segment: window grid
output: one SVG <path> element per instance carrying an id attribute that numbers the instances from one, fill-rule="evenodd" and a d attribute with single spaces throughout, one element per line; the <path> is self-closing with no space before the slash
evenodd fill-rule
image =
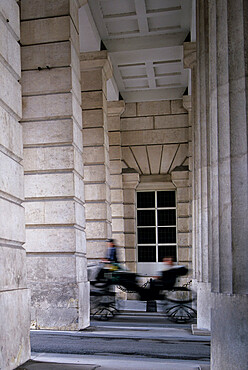
<path id="1" fill-rule="evenodd" d="M 168 246 L 168 249 L 171 250 L 171 247 L 175 247 L 175 257 L 177 261 L 177 241 L 173 242 L 166 243 L 162 242 L 159 243 L 159 228 L 175 228 L 175 231 L 176 235 L 177 226 L 176 203 L 176 196 L 175 199 L 175 205 L 174 207 L 168 206 L 170 207 L 158 207 L 158 191 L 151 191 L 150 192 L 151 193 L 153 192 L 155 197 L 155 205 L 156 206 L 147 208 L 141 207 L 136 209 L 136 214 L 138 214 L 138 211 L 154 210 L 155 214 L 155 225 L 153 225 L 139 226 L 137 223 L 137 247 L 142 246 L 146 247 L 150 246 L 152 248 L 154 245 L 156 248 L 156 262 L 159 262 L 159 246 L 164 247 Z M 160 211 L 161 210 L 175 210 L 175 225 L 158 225 L 158 211 Z M 139 243 L 138 238 L 138 230 L 143 228 L 144 229 L 149 227 L 150 228 L 155 228 L 155 243 Z M 137 257 L 137 261 L 140 262 L 139 260 Z M 143 191 L 147 193 L 148 191 Z M 136 194 L 140 193 L 142 192 L 136 192 L 138 193 Z"/>

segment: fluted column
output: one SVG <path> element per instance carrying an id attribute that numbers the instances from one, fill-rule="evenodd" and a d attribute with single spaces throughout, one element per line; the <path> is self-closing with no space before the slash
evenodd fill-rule
<path id="1" fill-rule="evenodd" d="M 84 162 L 85 197 L 86 223 L 87 255 L 88 259 L 92 260 L 104 257 L 106 252 L 106 245 L 105 240 L 112 235 L 111 215 L 110 202 L 111 204 L 110 185 L 110 172 L 109 149 L 108 124 L 107 99 L 107 80 L 112 76 L 112 67 L 106 51 L 80 53 L 81 82 L 83 121 Z"/>
<path id="2" fill-rule="evenodd" d="M 197 290 L 198 264 L 198 250 L 197 248 L 199 241 L 198 212 L 198 182 L 197 180 L 199 163 L 198 162 L 198 148 L 199 144 L 197 140 L 197 134 L 198 134 L 196 122 L 196 96 L 197 98 L 196 89 L 196 42 L 185 42 L 184 45 L 184 68 L 191 69 L 191 85 L 192 87 L 191 96 L 183 96 L 183 103 L 184 107 L 188 112 L 189 127 L 193 128 L 192 129 L 191 140 L 189 152 L 190 157 L 189 160 L 189 168 L 191 172 L 192 180 L 192 199 L 191 203 L 192 215 L 192 266 L 193 288 Z"/>
<path id="3" fill-rule="evenodd" d="M 209 68 L 208 64 L 209 48 L 208 33 L 209 29 L 208 20 L 208 1 L 199 0 L 197 4 L 197 86 L 197 110 L 196 123 L 197 131 L 196 140 L 198 148 L 198 167 L 197 171 L 198 191 L 198 211 L 197 215 L 199 228 L 199 237 L 197 245 L 198 271 L 197 278 L 198 282 L 197 287 L 197 309 L 198 307 L 197 324 L 198 328 L 202 328 L 210 330 L 211 291 L 211 275 L 210 271 L 211 263 L 211 229 L 209 220 L 211 208 L 209 203 L 211 195 L 210 184 L 210 153 L 209 130 L 208 88 L 209 82 Z"/>
<path id="4" fill-rule="evenodd" d="M 112 101 L 108 103 L 108 123 L 109 145 L 110 169 L 110 180 L 111 202 L 112 226 L 112 236 L 116 241 L 119 248 L 119 257 L 121 261 L 125 262 L 125 258 L 124 247 L 125 243 L 124 234 L 124 215 L 123 194 L 122 171 L 121 137 L 120 126 L 120 116 L 123 112 L 125 107 L 124 101 Z"/>
<path id="5" fill-rule="evenodd" d="M 202 270 L 204 280 L 208 272 L 208 282 L 211 275 L 211 331 L 212 335 L 211 356 L 211 363 L 212 369 L 247 369 L 248 357 L 247 353 L 248 339 L 248 280 L 247 267 L 248 257 L 247 240 L 248 230 L 247 211 L 248 207 L 247 164 L 247 73 L 248 66 L 246 37 L 248 13 L 247 12 L 247 1 L 211 0 L 207 2 L 198 1 L 197 8 L 198 48 L 199 52 L 198 75 L 198 120 L 201 124 L 199 131 L 198 142 L 206 142 L 208 165 L 207 176 L 200 178 L 206 182 L 208 190 L 207 209 L 208 223 L 205 225 L 208 231 L 207 237 L 211 256 L 208 260 L 212 269 Z M 201 202 L 201 224 L 204 225 L 203 213 L 206 207 Z M 205 172 L 204 159 L 201 155 L 201 174 Z M 204 188 L 201 184 L 201 198 L 204 203 Z M 200 244 L 202 254 L 204 244 Z M 206 127 L 203 125 L 206 117 Z M 204 109 L 201 116 L 202 105 Z M 201 152 L 204 155 L 203 146 Z"/>
<path id="6" fill-rule="evenodd" d="M 210 0 L 210 17 L 212 24 L 211 40 L 216 50 L 212 52 L 211 67 L 215 77 L 211 80 L 212 112 L 212 122 L 213 136 L 217 134 L 217 141 L 213 140 L 215 156 L 212 161 L 218 165 L 213 166 L 215 199 L 218 203 L 218 214 L 215 210 L 213 221 L 218 217 L 218 222 L 213 225 L 213 229 L 219 227 L 215 238 L 213 254 L 214 262 L 212 292 L 213 297 L 212 318 L 212 369 L 243 369 L 247 367 L 248 361 L 247 349 L 248 345 L 248 276 L 247 272 L 248 252 L 247 246 L 248 224 L 247 211 L 248 207 L 247 164 L 247 75 L 248 66 L 247 51 L 247 23 L 248 19 L 247 2 L 239 0 L 235 2 L 226 0 L 216 1 Z M 217 109 L 213 100 L 217 96 Z M 216 63 L 216 73 L 214 65 Z"/>

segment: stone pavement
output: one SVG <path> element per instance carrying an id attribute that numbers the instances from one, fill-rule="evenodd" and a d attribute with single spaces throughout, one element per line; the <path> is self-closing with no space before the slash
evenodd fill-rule
<path id="1" fill-rule="evenodd" d="M 32 352 L 31 360 L 30 360 L 16 369 L 21 370 L 91 370 L 95 369 L 106 370 L 129 370 L 127 369 L 137 370 L 210 370 L 210 365 L 208 361 L 194 360 L 167 359 L 145 358 L 130 356 L 119 356 L 114 354 L 110 356 L 102 355 L 83 355 L 73 354 L 51 353 L 36 353 Z M 143 336 L 152 337 L 178 339 L 184 341 L 191 341 L 195 340 L 200 341 L 208 339 L 210 342 L 210 336 L 204 338 L 198 335 L 193 335 L 186 329 L 175 325 L 175 327 L 159 328 L 153 328 L 151 333 L 144 332 Z M 142 316 L 155 316 L 157 313 L 146 313 L 146 305 L 142 302 L 131 302 L 125 308 L 125 315 Z M 111 331 L 111 336 L 115 336 L 115 329 L 108 328 L 104 326 L 98 328 L 96 333 L 89 331 L 84 333 L 84 336 L 100 335 L 109 336 Z M 136 336 L 135 329 L 133 332 L 129 329 L 122 328 L 124 337 L 128 333 L 129 337 Z M 83 332 L 74 332 L 74 336 L 80 336 Z M 56 335 L 65 334 L 65 332 L 56 332 Z M 120 336 L 120 331 L 118 335 Z"/>
<path id="2" fill-rule="evenodd" d="M 50 354 L 38 354 L 32 356 L 32 360 L 30 360 L 23 365 L 17 368 L 19 370 L 92 370 L 96 369 L 103 370 L 210 370 L 210 364 L 202 364 L 196 361 L 163 360 L 156 361 L 142 360 L 139 358 L 129 360 L 128 358 L 124 360 L 116 359 L 108 359 L 99 357 L 99 356 L 84 358 L 84 356 L 76 355 Z"/>

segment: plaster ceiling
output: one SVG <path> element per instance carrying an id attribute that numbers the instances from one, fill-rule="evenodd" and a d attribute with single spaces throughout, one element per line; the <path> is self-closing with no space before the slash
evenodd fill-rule
<path id="1" fill-rule="evenodd" d="M 189 71 L 183 68 L 183 43 L 191 29 L 191 17 L 192 0 L 88 0 L 89 9 L 100 37 L 108 51 L 114 70 L 114 77 L 120 93 L 126 102 L 171 99 L 181 98 L 188 85 Z"/>

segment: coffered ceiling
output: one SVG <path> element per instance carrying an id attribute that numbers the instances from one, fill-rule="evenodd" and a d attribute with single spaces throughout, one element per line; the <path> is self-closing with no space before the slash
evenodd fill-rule
<path id="1" fill-rule="evenodd" d="M 188 85 L 189 71 L 183 69 L 183 43 L 191 31 L 192 7 L 192 0 L 88 0 L 89 9 L 100 37 L 109 53 L 114 69 L 114 77 L 120 93 L 126 102 L 154 100 L 175 99 L 181 98 Z"/>

